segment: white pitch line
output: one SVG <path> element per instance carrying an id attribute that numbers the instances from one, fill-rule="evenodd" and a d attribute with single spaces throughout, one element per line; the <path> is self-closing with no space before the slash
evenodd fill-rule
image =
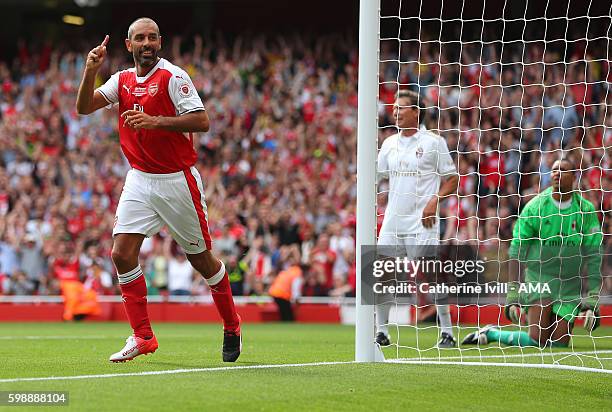
<path id="1" fill-rule="evenodd" d="M 425 360 L 413 361 L 389 360 L 388 363 L 405 364 L 410 364 L 414 365 L 418 364 L 437 365 L 449 365 L 472 366 L 488 366 L 511 367 L 538 368 L 549 369 L 558 369 L 578 371 L 602 373 L 607 374 L 612 374 L 612 370 L 577 366 L 554 364 L 539 364 L 517 363 L 504 363 L 482 362 L 462 362 L 440 361 L 423 361 Z"/>
<path id="2" fill-rule="evenodd" d="M 31 381 L 44 381 L 67 380 L 98 379 L 119 377 L 140 376 L 162 375 L 206 372 L 212 372 L 236 370 L 264 369 L 319 366 L 349 364 L 356 362 L 352 361 L 339 361 L 337 362 L 318 362 L 312 363 L 290 364 L 255 365 L 227 367 L 200 368 L 167 370 L 140 372 L 107 374 L 86 375 L 66 376 L 39 377 L 25 378 L 20 378 L 0 379 L 0 383 L 5 383 Z"/>
<path id="3" fill-rule="evenodd" d="M 39 336 L 27 335 L 25 336 L 0 336 L 0 340 L 78 340 L 101 339 L 110 339 L 114 337 L 108 336 L 65 336 L 67 335 L 59 336 L 45 336 L 43 335 Z"/>
<path id="4" fill-rule="evenodd" d="M 524 354 L 494 355 L 482 355 L 450 356 L 430 357 L 432 356 L 425 357 L 403 358 L 394 359 L 391 361 L 415 361 L 424 360 L 428 361 L 439 360 L 450 360 L 481 359 L 493 359 L 514 358 L 560 356 L 569 356 L 573 355 L 578 356 L 585 356 L 603 354 L 612 354 L 612 350 L 603 350 L 599 351 L 568 352 L 553 352 L 531 353 Z"/>
<path id="5" fill-rule="evenodd" d="M 91 379 L 99 379 L 120 377 L 164 375 L 206 372 L 212 372 L 242 370 L 287 368 L 300 367 L 309 367 L 335 365 L 355 364 L 358 362 L 352 361 L 339 361 L 335 362 L 322 362 L 290 364 L 254 365 L 243 366 L 203 368 L 181 369 L 139 372 L 107 374 L 63 376 L 19 378 L 0 379 L 0 383 L 28 382 L 37 381 L 76 380 Z M 561 369 L 605 373 L 612 373 L 612 370 L 554 364 L 540 364 L 506 363 L 470 362 L 459 362 L 416 360 L 398 360 L 386 360 L 386 364 L 420 364 L 441 365 L 498 366 L 539 368 L 550 369 Z"/>

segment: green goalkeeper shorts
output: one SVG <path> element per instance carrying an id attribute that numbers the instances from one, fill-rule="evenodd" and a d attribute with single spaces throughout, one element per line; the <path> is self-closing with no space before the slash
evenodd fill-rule
<path id="1" fill-rule="evenodd" d="M 556 315 L 563 320 L 567 321 L 568 323 L 573 324 L 580 311 L 580 305 L 575 303 L 569 302 L 554 302 L 552 305 L 552 312 Z M 524 312 L 528 314 L 529 306 L 524 306 Z"/>

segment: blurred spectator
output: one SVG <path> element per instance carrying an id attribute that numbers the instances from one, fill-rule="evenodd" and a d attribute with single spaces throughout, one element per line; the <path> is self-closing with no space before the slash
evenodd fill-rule
<path id="1" fill-rule="evenodd" d="M 61 242 L 59 245 L 56 256 L 52 260 L 50 271 L 51 273 L 51 278 L 54 282 L 53 287 L 61 289 L 64 282 L 80 282 L 80 263 L 78 257 L 78 253 L 71 253 L 72 245 L 67 242 Z"/>
<path id="2" fill-rule="evenodd" d="M 324 284 L 327 289 L 331 288 L 333 283 L 333 269 L 337 256 L 337 254 L 330 247 L 328 234 L 322 234 L 319 238 L 315 246 L 311 252 L 310 265 L 314 271 L 324 274 L 325 278 L 325 282 Z"/>
<path id="3" fill-rule="evenodd" d="M 245 285 L 246 275 L 248 272 L 249 268 L 247 264 L 244 260 L 238 260 L 238 257 L 235 255 L 230 255 L 227 261 L 226 266 L 226 270 L 228 274 L 233 296 L 241 296 L 245 294 Z"/>
<path id="4" fill-rule="evenodd" d="M 164 251 L 168 264 L 168 290 L 170 295 L 181 296 L 187 296 L 191 295 L 194 280 L 196 275 L 200 276 L 193 268 L 183 252 L 177 250 L 178 247 L 170 236 L 166 236 L 164 240 Z M 173 251 L 173 245 L 175 246 Z"/>
<path id="5" fill-rule="evenodd" d="M 168 287 L 168 261 L 165 253 L 164 252 L 164 243 L 157 235 L 152 242 L 152 250 L 148 253 L 141 251 L 141 257 L 145 264 L 140 263 L 145 269 L 145 273 L 148 289 L 148 294 L 155 295 L 166 292 Z"/>
<path id="6" fill-rule="evenodd" d="M 35 291 L 35 287 L 34 283 L 29 280 L 24 272 L 20 270 L 16 270 L 12 275 L 8 284 L 7 294 L 12 295 L 31 295 Z"/>
<path id="7" fill-rule="evenodd" d="M 11 275 L 14 271 L 19 270 L 19 263 L 16 251 L 12 245 L 7 242 L 0 241 L 0 272 L 4 273 L 7 275 Z"/>
<path id="8" fill-rule="evenodd" d="M 0 273 L 0 295 L 5 295 L 9 293 L 10 284 L 10 280 L 9 276 L 1 272 Z"/>
<path id="9" fill-rule="evenodd" d="M 269 293 L 273 298 L 278 308 L 281 321 L 294 321 L 295 317 L 294 313 L 293 306 L 297 298 L 301 297 L 301 290 L 303 279 L 302 277 L 303 273 L 299 263 L 299 252 L 294 248 L 289 254 L 287 261 L 287 266 L 284 270 L 280 271 L 270 286 Z"/>
<path id="10" fill-rule="evenodd" d="M 37 240 L 35 236 L 31 234 L 26 234 L 24 237 L 20 247 L 18 250 L 19 260 L 19 265 L 21 269 L 25 274 L 28 280 L 33 283 L 33 291 L 38 291 L 41 280 L 47 273 L 47 263 L 46 258 L 41 246 L 37 244 Z"/>
<path id="11" fill-rule="evenodd" d="M 113 292 L 113 282 L 112 277 L 109 272 L 105 271 L 98 260 L 92 260 L 85 268 L 84 287 L 95 292 L 97 295 L 105 295 Z"/>
<path id="12" fill-rule="evenodd" d="M 246 287 L 250 295 L 251 294 L 259 295 L 263 294 L 263 285 L 269 282 L 269 278 L 272 268 L 272 261 L 264 246 L 264 239 L 261 237 L 256 237 L 253 242 L 252 245 L 244 259 L 244 263 L 248 266 L 246 277 Z"/>
<path id="13" fill-rule="evenodd" d="M 313 265 L 315 266 L 310 266 L 305 275 L 301 294 L 304 296 L 326 296 L 328 293 L 328 279 L 324 267 L 320 265 Z"/>

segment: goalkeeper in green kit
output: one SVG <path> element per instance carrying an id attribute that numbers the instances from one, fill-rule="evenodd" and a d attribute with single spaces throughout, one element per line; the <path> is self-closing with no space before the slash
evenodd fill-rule
<path id="1" fill-rule="evenodd" d="M 581 313 L 584 318 L 584 327 L 590 332 L 599 327 L 599 312 L 598 303 L 601 284 L 601 268 L 602 260 L 600 250 L 603 237 L 598 216 L 593 204 L 574 191 L 575 169 L 569 159 L 555 161 L 552 168 L 552 185 L 527 203 L 515 224 L 510 248 L 509 277 L 505 315 L 511 322 L 519 324 L 526 314 L 528 331 L 504 331 L 492 326 L 488 326 L 466 336 L 462 344 L 484 344 L 496 342 L 512 346 L 565 347 L 569 345 L 575 318 Z M 520 283 L 520 270 L 524 268 L 524 282 Z"/>

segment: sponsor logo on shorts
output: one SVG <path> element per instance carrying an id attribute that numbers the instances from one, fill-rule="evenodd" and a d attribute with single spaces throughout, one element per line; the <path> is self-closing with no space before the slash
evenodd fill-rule
<path id="1" fill-rule="evenodd" d="M 195 243 L 193 242 L 189 242 L 190 245 L 195 246 L 197 246 L 195 247 L 199 246 L 199 240 L 200 242 L 199 238 Z"/>

